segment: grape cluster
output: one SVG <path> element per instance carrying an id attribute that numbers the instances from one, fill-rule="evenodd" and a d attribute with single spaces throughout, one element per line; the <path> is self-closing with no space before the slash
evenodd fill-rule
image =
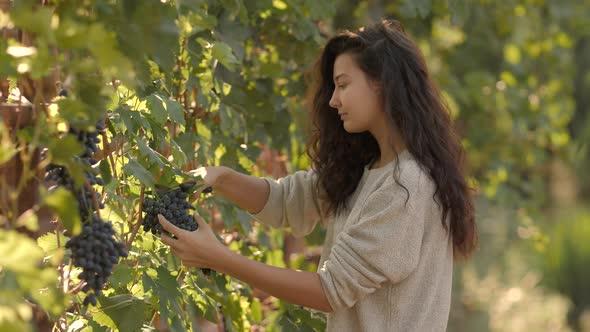
<path id="1" fill-rule="evenodd" d="M 172 224 L 182 229 L 190 231 L 194 231 L 198 229 L 198 225 L 194 220 L 187 210 L 195 208 L 187 201 L 190 189 L 195 185 L 192 183 L 183 183 L 177 188 L 158 192 L 152 197 L 148 197 L 143 200 L 142 209 L 145 214 L 143 221 L 143 231 L 155 234 L 160 234 L 164 231 L 158 220 L 158 214 L 162 215 Z M 213 271 L 209 269 L 201 269 L 205 275 L 210 275 Z"/>
<path id="2" fill-rule="evenodd" d="M 75 190 L 74 189 L 74 181 L 67 171 L 65 167 L 53 164 L 49 164 L 45 169 L 46 173 L 44 178 L 46 182 L 51 183 L 57 186 L 61 186 L 71 191 Z"/>
<path id="3" fill-rule="evenodd" d="M 74 128 L 70 128 L 69 133 L 77 136 L 78 141 L 82 143 L 84 147 L 84 152 L 81 156 L 81 158 L 87 160 L 91 166 L 98 162 L 97 160 L 92 158 L 93 154 L 98 150 L 98 143 L 100 143 L 100 135 L 104 134 L 105 126 L 104 120 L 99 120 L 95 126 L 96 130 L 92 131 L 78 130 Z"/>
<path id="4" fill-rule="evenodd" d="M 86 305 L 91 304 L 96 306 L 96 296 L 100 295 L 102 287 L 112 273 L 113 266 L 117 263 L 120 257 L 127 257 L 127 252 L 124 243 L 116 241 L 114 238 L 115 233 L 111 222 L 106 222 L 94 215 L 92 223 L 84 225 L 80 234 L 72 238 L 66 243 L 66 247 L 72 251 L 72 259 L 74 265 L 82 268 L 83 272 L 80 273 L 79 278 L 85 280 L 86 283 L 81 290 L 87 294 L 82 304 Z"/>
<path id="5" fill-rule="evenodd" d="M 188 194 L 191 184 L 184 184 L 177 188 L 162 192 L 152 198 L 149 197 L 143 200 L 143 211 L 145 213 L 143 224 L 143 230 L 155 234 L 159 234 L 163 231 L 162 227 L 159 223 L 157 215 L 160 214 L 177 227 L 190 231 L 196 230 L 198 226 L 191 215 L 186 211 L 194 208 L 187 200 Z"/>
<path id="6" fill-rule="evenodd" d="M 96 126 L 96 130 L 89 131 L 70 128 L 68 135 L 74 135 L 84 147 L 84 152 L 80 155 L 75 157 L 74 161 L 84 166 L 85 183 L 80 186 L 75 186 L 75 181 L 68 171 L 67 167 L 60 165 L 50 164 L 46 167 L 45 182 L 52 186 L 50 190 L 55 187 L 62 186 L 72 192 L 78 201 L 79 211 L 83 226 L 81 233 L 70 238 L 66 243 L 66 247 L 72 251 L 72 261 L 74 266 L 82 268 L 79 278 L 85 281 L 82 291 L 87 294 L 83 302 L 84 305 L 96 305 L 96 296 L 100 294 L 104 284 L 110 275 L 114 266 L 118 261 L 120 257 L 127 257 L 124 243 L 116 240 L 114 236 L 115 232 L 110 222 L 106 222 L 98 216 L 97 210 L 104 208 L 104 204 L 101 200 L 101 196 L 92 186 L 96 185 L 103 186 L 104 182 L 98 175 L 98 169 L 91 167 L 99 162 L 92 157 L 98 149 L 97 145 L 100 141 L 99 135 L 104 134 L 104 122 L 100 121 Z"/>
<path id="7" fill-rule="evenodd" d="M 104 134 L 105 125 L 103 120 L 96 122 L 95 130 L 90 131 L 86 130 L 81 130 L 70 127 L 68 134 L 76 137 L 79 142 L 83 144 L 84 148 L 84 152 L 80 155 L 74 158 L 74 161 L 84 166 L 85 170 L 84 174 L 85 178 L 85 182 L 92 186 L 96 185 L 103 186 L 105 182 L 98 175 L 98 169 L 91 167 L 99 162 L 93 158 L 94 153 L 98 150 L 97 144 L 100 143 L 100 135 Z M 67 168 L 61 165 L 49 164 L 45 170 L 45 181 L 51 185 L 62 186 L 73 192 L 78 199 L 81 215 L 86 215 L 91 213 L 89 207 L 93 207 L 93 194 L 88 192 L 83 184 L 81 188 L 75 188 L 74 180 L 68 173 Z M 104 207 L 98 194 L 94 192 L 94 195 L 98 200 L 101 209 Z M 46 155 L 43 151 L 41 155 Z"/>
<path id="8" fill-rule="evenodd" d="M 101 197 L 99 193 L 92 189 L 90 190 L 83 186 L 80 190 L 76 192 L 76 196 L 78 201 L 80 216 L 86 216 L 81 219 L 86 220 L 90 215 L 91 217 L 96 209 L 94 201 L 96 200 L 99 209 L 103 209 L 105 206 L 101 199 Z"/>

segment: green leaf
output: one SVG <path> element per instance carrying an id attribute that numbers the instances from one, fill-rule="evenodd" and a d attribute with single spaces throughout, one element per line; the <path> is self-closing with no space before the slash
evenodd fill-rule
<path id="1" fill-rule="evenodd" d="M 33 331 L 32 324 L 23 320 L 18 319 L 18 312 L 11 306 L 0 306 L 0 316 L 5 317 L 11 317 L 11 319 L 3 319 L 0 323 L 0 331 L 20 331 L 24 332 Z"/>
<path id="2" fill-rule="evenodd" d="M 162 266 L 160 266 L 156 269 L 157 271 L 157 279 L 155 279 L 158 286 L 157 291 L 160 296 L 161 303 L 163 302 L 172 310 L 177 312 L 173 313 L 176 315 L 182 309 L 179 304 L 177 300 L 183 297 L 179 290 L 179 286 L 177 281 L 174 276 L 172 276 L 170 272 Z"/>
<path id="3" fill-rule="evenodd" d="M 170 119 L 178 124 L 185 125 L 185 117 L 184 119 L 185 110 L 181 104 L 174 100 L 166 99 L 166 108 L 168 112 Z"/>
<path id="4" fill-rule="evenodd" d="M 226 14 L 221 16 L 219 24 L 215 32 L 215 36 L 221 41 L 230 46 L 238 61 L 242 61 L 245 55 L 244 41 L 251 37 L 251 31 L 248 26 L 242 24 L 238 21 L 228 15 L 227 12 L 223 12 Z"/>
<path id="5" fill-rule="evenodd" d="M 185 165 L 188 161 L 187 155 L 185 153 L 181 147 L 177 144 L 175 140 L 170 140 L 171 149 L 172 155 L 176 164 L 176 165 L 181 166 Z"/>
<path id="6" fill-rule="evenodd" d="M 42 248 L 46 255 L 52 255 L 58 250 L 57 239 L 57 235 L 54 233 L 48 233 L 36 239 L 38 246 Z M 68 240 L 68 238 L 61 233 L 59 237 L 60 242 L 60 246 L 63 247 Z"/>
<path id="7" fill-rule="evenodd" d="M 300 327 L 295 324 L 288 316 L 284 315 L 282 315 L 278 322 L 279 326 L 281 327 L 281 331 L 290 332 L 297 332 L 301 331 Z"/>
<path id="8" fill-rule="evenodd" d="M 109 161 L 105 158 L 106 159 L 101 160 L 99 166 L 100 173 L 105 185 L 107 185 L 111 182 L 113 178 Z"/>
<path id="9" fill-rule="evenodd" d="M 76 124 L 85 122 L 89 121 L 90 117 L 88 116 L 91 112 L 91 109 L 85 103 L 80 100 L 75 100 L 70 98 L 58 99 L 56 103 L 59 107 L 59 115 L 71 124 Z"/>
<path id="10" fill-rule="evenodd" d="M 143 300 L 128 294 L 123 294 L 105 298 L 99 297 L 101 311 L 94 312 L 92 316 L 95 321 L 101 325 L 119 331 L 140 331 L 144 321 L 147 309 L 147 305 Z"/>
<path id="11" fill-rule="evenodd" d="M 204 142 L 209 143 L 212 137 L 212 135 L 211 131 L 206 125 L 201 122 L 197 122 L 197 132 L 200 139 Z"/>
<path id="12" fill-rule="evenodd" d="M 234 55 L 230 46 L 222 42 L 218 42 L 213 45 L 212 50 L 212 55 L 215 59 L 219 60 L 222 64 L 230 70 L 236 70 L 236 66 L 240 63 Z"/>
<path id="13" fill-rule="evenodd" d="M 96 60 L 100 66 L 104 74 L 108 77 L 117 77 L 128 84 L 132 84 L 135 76 L 133 66 L 128 58 L 125 57 L 119 50 L 117 41 L 114 35 L 109 32 L 101 23 L 94 23 L 87 27 L 85 32 L 86 42 L 86 46 L 93 54 Z"/>
<path id="14" fill-rule="evenodd" d="M 0 145 L 0 166 L 14 157 L 18 151 L 15 147 L 16 146 L 9 144 L 11 145 L 4 145 L 3 143 L 1 147 Z"/>
<path id="15" fill-rule="evenodd" d="M 158 152 L 154 150 L 150 147 L 147 144 L 141 137 L 134 135 L 134 138 L 136 142 L 143 157 L 147 157 L 150 162 L 157 164 L 162 167 L 165 166 L 165 162 L 163 160 L 166 158 Z"/>
<path id="16" fill-rule="evenodd" d="M 241 209 L 237 209 L 236 215 L 237 214 L 236 218 L 239 222 L 245 234 L 249 234 L 252 230 L 252 220 L 253 220 L 250 214 Z"/>
<path id="17" fill-rule="evenodd" d="M 77 138 L 72 135 L 65 135 L 67 136 L 57 139 L 51 139 L 47 147 L 52 157 L 52 161 L 57 164 L 63 165 L 71 162 L 74 157 L 82 154 L 83 150 L 82 147 L 78 141 Z"/>
<path id="18" fill-rule="evenodd" d="M 135 270 L 130 266 L 124 263 L 119 263 L 115 268 L 112 275 L 109 280 L 112 287 L 115 288 L 125 288 L 128 284 L 134 280 Z"/>
<path id="19" fill-rule="evenodd" d="M 151 94 L 146 100 L 148 108 L 153 119 L 160 125 L 165 124 L 168 118 L 168 113 L 165 107 L 165 103 L 163 99 L 160 95 L 156 94 Z"/>
<path id="20" fill-rule="evenodd" d="M 64 294 L 62 289 L 57 285 L 55 281 L 58 280 L 58 270 L 52 267 L 41 269 L 36 269 L 35 273 L 28 278 L 21 281 L 28 284 L 31 289 L 31 295 L 33 298 L 50 317 L 57 317 L 64 313 L 67 307 L 71 305 L 70 295 Z"/>
<path id="21" fill-rule="evenodd" d="M 258 323 L 262 322 L 262 311 L 260 301 L 256 298 L 254 298 L 251 304 L 251 314 L 254 321 Z"/>
<path id="22" fill-rule="evenodd" d="M 2 143 L 0 146 L 0 165 L 9 161 L 10 160 L 17 154 L 18 150 L 15 145 L 10 139 L 7 135 L 3 135 L 2 139 Z M 8 130 L 2 125 L 0 128 L 0 132 L 3 134 L 8 132 Z"/>
<path id="23" fill-rule="evenodd" d="M 155 93 L 149 96 L 146 100 L 149 109 L 154 120 L 160 125 L 165 124 L 168 118 L 177 123 L 185 126 L 185 122 L 184 115 L 185 111 L 182 105 L 176 101 L 165 98 L 160 95 Z"/>
<path id="24" fill-rule="evenodd" d="M 62 187 L 59 187 L 45 197 L 44 204 L 51 208 L 56 213 L 57 213 L 64 227 L 74 235 L 78 235 L 81 230 L 81 223 L 78 205 L 76 197 L 69 191 Z"/>
<path id="25" fill-rule="evenodd" d="M 156 181 L 152 174 L 145 168 L 140 164 L 131 158 L 123 168 L 123 171 L 127 174 L 133 176 L 138 180 L 144 185 L 148 187 L 154 187 Z"/>
<path id="26" fill-rule="evenodd" d="M 19 227 L 25 227 L 29 230 L 35 232 L 39 230 L 38 218 L 34 211 L 30 209 L 21 214 L 18 218 L 16 222 L 16 226 Z"/>
<path id="27" fill-rule="evenodd" d="M 3 255 L 0 255 L 0 267 L 17 272 L 26 273 L 31 273 L 37 270 L 37 266 L 43 257 L 43 251 L 36 244 L 33 240 L 24 235 L 20 234 L 15 231 L 8 231 L 0 229 L 0 251 Z"/>
<path id="28" fill-rule="evenodd" d="M 170 6 L 158 6 L 154 4 L 147 3 L 145 6 L 154 8 L 150 10 L 161 11 L 156 19 L 159 24 L 155 25 L 155 31 L 149 31 L 151 32 L 153 47 L 153 52 L 152 56 L 155 62 L 166 72 L 171 72 L 175 64 L 176 57 L 175 56 L 178 50 L 178 41 L 179 33 L 178 28 L 175 22 L 176 16 L 176 11 Z M 146 20 L 148 25 L 149 24 L 153 26 L 153 21 Z"/>
<path id="29" fill-rule="evenodd" d="M 152 291 L 157 296 L 159 305 L 160 315 L 172 324 L 168 326 L 175 330 L 183 330 L 179 315 L 184 312 L 180 303 L 183 297 L 179 290 L 179 285 L 177 281 L 165 267 L 159 266 L 156 271 L 153 270 L 149 270 L 144 273 L 142 279 L 144 289 Z"/>
<path id="30" fill-rule="evenodd" d="M 17 7 L 10 12 L 11 19 L 16 26 L 26 31 L 29 31 L 41 35 L 45 38 L 51 38 L 52 29 L 50 29 L 53 14 L 53 10 L 48 7 L 39 7 L 39 5 L 35 11 L 25 6 L 21 7 Z"/>

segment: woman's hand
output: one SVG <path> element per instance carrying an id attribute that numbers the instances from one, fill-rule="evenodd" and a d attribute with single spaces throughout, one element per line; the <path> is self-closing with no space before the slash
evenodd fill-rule
<path id="1" fill-rule="evenodd" d="M 163 216 L 158 215 L 161 224 L 166 231 L 175 235 L 178 239 L 174 239 L 162 233 L 161 239 L 164 243 L 170 246 L 173 253 L 181 259 L 184 265 L 212 269 L 216 271 L 239 279 L 276 297 L 292 303 L 328 312 L 333 311 L 324 292 L 319 275 L 315 272 L 299 271 L 276 267 L 250 259 L 232 251 L 218 241 L 210 227 L 196 212 L 194 217 L 199 227 L 196 231 L 192 232 L 181 229 L 171 224 Z"/>
<path id="2" fill-rule="evenodd" d="M 216 184 L 219 179 L 227 170 L 227 168 L 223 166 L 212 166 L 210 167 L 200 167 L 194 170 L 189 171 L 188 173 L 193 176 L 200 176 L 204 181 L 207 186 L 212 187 Z"/>
<path id="3" fill-rule="evenodd" d="M 201 216 L 196 213 L 194 215 L 195 222 L 198 224 L 198 229 L 192 232 L 177 227 L 170 223 L 164 216 L 158 215 L 159 221 L 163 228 L 168 232 L 174 235 L 176 240 L 162 232 L 161 238 L 162 242 L 169 245 L 173 254 L 180 258 L 184 265 L 202 268 L 218 269 L 217 263 L 219 262 L 219 258 L 230 250 L 218 240 L 210 227 Z"/>

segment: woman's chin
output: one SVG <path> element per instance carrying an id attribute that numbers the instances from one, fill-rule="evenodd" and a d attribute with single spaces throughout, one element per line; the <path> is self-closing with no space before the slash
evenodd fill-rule
<path id="1" fill-rule="evenodd" d="M 347 133 L 353 134 L 354 133 L 360 133 L 366 131 L 361 129 L 354 126 L 348 121 L 344 121 L 343 123 L 343 127 Z"/>

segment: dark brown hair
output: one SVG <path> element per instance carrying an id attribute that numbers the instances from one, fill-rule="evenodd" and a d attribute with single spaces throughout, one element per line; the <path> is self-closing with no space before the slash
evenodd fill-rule
<path id="1" fill-rule="evenodd" d="M 345 53 L 353 55 L 358 65 L 370 79 L 381 84 L 384 106 L 389 118 L 399 131 L 412 155 L 427 171 L 436 185 L 435 201 L 442 206 L 442 224 L 452 237 L 455 256 L 468 257 L 477 245 L 477 234 L 471 190 L 467 184 L 463 165 L 464 151 L 459 138 L 453 128 L 448 108 L 430 76 L 422 53 L 406 33 L 398 21 L 385 20 L 373 25 L 362 28 L 354 32 L 344 31 L 329 40 L 316 64 L 315 70 L 317 87 L 313 90 L 312 113 L 315 128 L 307 149 L 322 189 L 329 214 L 336 214 L 346 209 L 348 199 L 355 190 L 363 173 L 364 166 L 377 159 L 380 153 L 377 141 L 369 132 L 359 133 L 346 133 L 337 113 L 328 104 L 334 91 L 333 68 L 337 56 Z"/>

